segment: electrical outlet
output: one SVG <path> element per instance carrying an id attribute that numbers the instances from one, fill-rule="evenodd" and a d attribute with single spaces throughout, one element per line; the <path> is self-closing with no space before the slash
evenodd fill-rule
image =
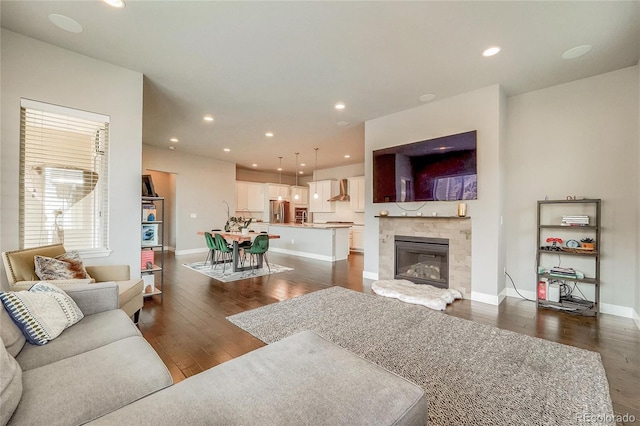
<path id="1" fill-rule="evenodd" d="M 294 239 L 291 239 L 291 244 L 294 245 L 295 244 Z"/>
<path id="2" fill-rule="evenodd" d="M 194 219 L 198 216 L 197 215 L 196 213 L 191 213 L 190 217 Z"/>
<path id="3" fill-rule="evenodd" d="M 504 267 L 503 272 L 504 275 L 508 274 L 507 273 L 506 267 Z"/>

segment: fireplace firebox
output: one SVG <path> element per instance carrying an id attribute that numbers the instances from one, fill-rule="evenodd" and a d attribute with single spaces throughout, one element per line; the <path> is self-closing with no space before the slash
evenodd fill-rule
<path id="1" fill-rule="evenodd" d="M 418 284 L 428 284 L 442 288 L 449 288 L 448 272 L 449 239 L 395 235 L 395 278 L 408 280 Z"/>

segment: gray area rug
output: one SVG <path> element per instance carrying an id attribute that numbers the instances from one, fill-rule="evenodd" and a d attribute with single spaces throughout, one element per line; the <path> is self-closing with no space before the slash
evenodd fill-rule
<path id="1" fill-rule="evenodd" d="M 181 265 L 214 279 L 224 282 L 230 282 L 243 279 L 294 270 L 291 268 L 271 263 L 269 263 L 270 271 L 266 266 L 258 269 L 232 273 L 231 265 L 227 265 L 224 273 L 223 270 L 222 265 L 218 265 L 215 269 L 211 264 L 204 265 L 204 261 Z"/>
<path id="2" fill-rule="evenodd" d="M 423 387 L 429 399 L 429 425 L 547 425 L 612 424 L 613 412 L 605 371 L 598 353 L 543 340 L 454 317 L 418 306 L 379 296 L 369 295 L 338 287 L 334 287 L 231 316 L 227 319 L 267 344 L 304 330 L 313 330 L 333 342 Z"/>

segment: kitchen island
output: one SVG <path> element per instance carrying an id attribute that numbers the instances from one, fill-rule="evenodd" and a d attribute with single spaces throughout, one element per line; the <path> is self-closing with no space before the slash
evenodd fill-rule
<path id="1" fill-rule="evenodd" d="M 269 227 L 269 232 L 280 235 L 280 239 L 270 241 L 269 251 L 280 253 L 332 262 L 339 260 L 346 260 L 349 254 L 349 237 L 350 225 L 334 224 L 321 224 L 317 223 L 309 224 L 276 224 L 272 223 Z"/>

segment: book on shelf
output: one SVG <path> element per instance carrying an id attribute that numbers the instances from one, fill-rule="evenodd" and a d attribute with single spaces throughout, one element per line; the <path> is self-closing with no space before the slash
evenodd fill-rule
<path id="1" fill-rule="evenodd" d="M 142 224 L 142 237 L 141 246 L 157 246 L 159 241 L 158 232 L 158 228 L 159 230 L 158 224 Z"/>
<path id="2" fill-rule="evenodd" d="M 155 287 L 155 276 L 153 275 L 142 275 L 143 283 L 143 293 L 152 293 L 156 290 Z"/>
<path id="3" fill-rule="evenodd" d="M 157 217 L 157 212 L 156 208 L 154 204 L 143 204 L 142 207 L 142 221 L 155 221 Z"/>
<path id="4" fill-rule="evenodd" d="M 155 263 L 155 254 L 153 250 L 149 249 L 145 250 L 141 250 L 141 270 L 143 271 L 148 269 L 147 265 L 149 261 L 152 265 Z"/>
<path id="5" fill-rule="evenodd" d="M 561 225 L 568 226 L 585 226 L 589 225 L 589 216 L 585 215 L 563 215 Z"/>
<path id="6" fill-rule="evenodd" d="M 576 272 L 573 268 L 553 267 L 549 270 L 549 275 L 554 277 L 565 278 L 573 278 L 573 279 L 577 278 L 577 276 Z"/>

